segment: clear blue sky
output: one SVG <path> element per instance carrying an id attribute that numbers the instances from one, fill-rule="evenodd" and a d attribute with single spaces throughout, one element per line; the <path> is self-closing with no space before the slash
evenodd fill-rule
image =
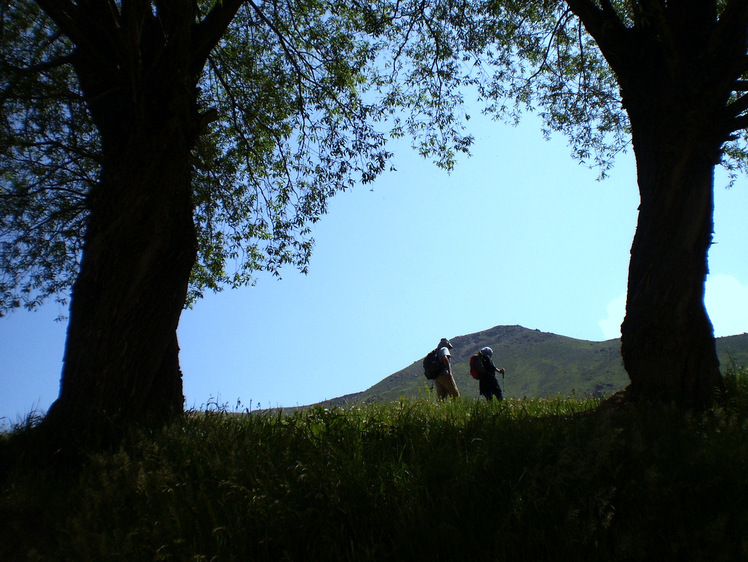
<path id="1" fill-rule="evenodd" d="M 287 269 L 281 280 L 261 275 L 255 287 L 209 295 L 183 314 L 178 332 L 187 408 L 202 407 L 212 398 L 233 408 L 238 400 L 251 408 L 304 405 L 365 389 L 424 356 L 443 337 L 455 337 L 507 323 L 582 339 L 602 340 L 618 336 L 624 308 L 629 252 L 636 225 L 638 199 L 633 154 L 622 155 L 606 181 L 595 181 L 599 173 L 573 162 L 563 136 L 545 141 L 532 117 L 515 128 L 474 115 L 469 123 L 476 140 L 471 158 L 463 157 L 450 175 L 418 157 L 406 144 L 394 145 L 396 171 L 381 176 L 374 184 L 336 195 L 327 214 L 314 228 L 316 246 L 307 276 Z M 67 311 L 51 303 L 36 312 L 18 311 L 0 320 L 0 417 L 13 424 L 32 410 L 45 412 L 58 393 L 66 326 L 52 320 Z M 728 191 L 723 173 L 716 178 L 715 243 L 711 250 L 706 302 L 718 336 L 748 332 L 748 180 L 742 178 Z M 477 387 L 461 389 L 466 396 L 477 395 Z"/>

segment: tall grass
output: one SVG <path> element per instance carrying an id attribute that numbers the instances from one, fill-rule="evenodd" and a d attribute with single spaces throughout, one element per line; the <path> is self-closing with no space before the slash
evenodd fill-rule
<path id="1" fill-rule="evenodd" d="M 459 400 L 440 403 L 425 397 L 391 403 L 326 409 L 319 407 L 292 413 L 193 412 L 158 433 L 132 432 L 112 451 L 87 453 L 76 470 L 58 469 L 18 454 L 25 439 L 19 433 L 4 436 L 3 449 L 15 452 L 2 480 L 0 560 L 739 560 L 748 558 L 748 454 L 746 411 L 729 406 L 696 416 L 663 406 L 603 407 L 599 401 L 574 399 L 485 401 Z"/>

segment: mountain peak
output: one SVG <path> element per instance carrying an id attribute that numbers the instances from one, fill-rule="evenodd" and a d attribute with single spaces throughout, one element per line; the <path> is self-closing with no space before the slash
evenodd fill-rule
<path id="1" fill-rule="evenodd" d="M 470 356 L 486 346 L 493 348 L 495 365 L 506 370 L 502 388 L 506 398 L 567 396 L 573 394 L 580 396 L 610 395 L 628 386 L 629 380 L 620 355 L 620 340 L 593 341 L 581 340 L 516 325 L 499 325 L 483 331 L 449 338 L 453 346 L 451 353 L 455 380 L 463 398 L 478 398 L 478 383 L 469 374 L 468 360 Z M 403 397 L 422 396 L 426 388 L 433 385 L 423 375 L 422 356 L 410 365 L 388 376 L 367 390 L 323 402 L 327 405 L 340 405 L 353 402 L 393 401 Z M 717 339 L 717 350 L 722 365 L 748 365 L 748 334 Z M 423 351 L 424 356 L 430 349 Z"/>

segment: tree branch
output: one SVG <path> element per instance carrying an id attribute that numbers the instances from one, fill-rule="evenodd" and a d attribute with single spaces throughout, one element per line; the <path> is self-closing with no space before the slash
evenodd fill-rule
<path id="1" fill-rule="evenodd" d="M 740 96 L 734 101 L 728 105 L 726 109 L 731 117 L 737 117 L 739 116 L 748 109 L 748 93 Z"/>
<path id="2" fill-rule="evenodd" d="M 619 56 L 620 52 L 628 50 L 627 30 L 610 0 L 600 0 L 601 8 L 594 4 L 592 0 L 565 0 L 566 4 L 583 23 L 587 31 L 594 39 L 608 62 L 615 71 L 623 58 Z"/>
<path id="3" fill-rule="evenodd" d="M 216 0 L 215 4 L 201 22 L 197 24 L 192 49 L 192 59 L 191 68 L 200 70 L 205 64 L 210 53 L 217 44 L 236 15 L 242 5 L 247 0 Z"/>
<path id="4" fill-rule="evenodd" d="M 748 114 L 734 118 L 730 122 L 730 126 L 729 131 L 732 133 L 745 129 L 748 129 Z"/>
<path id="5" fill-rule="evenodd" d="M 36 0 L 37 4 L 60 29 L 66 36 L 70 37 L 73 42 L 77 43 L 76 38 L 80 38 L 81 34 L 76 22 L 76 7 L 68 0 Z"/>
<path id="6" fill-rule="evenodd" d="M 710 49 L 718 54 L 718 56 L 723 57 L 736 63 L 735 72 L 737 77 L 743 74 L 748 68 L 746 57 L 746 42 L 747 38 L 746 29 L 748 25 L 748 3 L 744 0 L 729 0 L 718 20 L 713 38 L 710 42 Z"/>
<path id="7" fill-rule="evenodd" d="M 597 39 L 598 36 L 602 35 L 604 30 L 613 33 L 619 33 L 623 31 L 623 27 L 614 8 L 609 0 L 601 0 L 601 7 L 597 7 L 591 0 L 565 0 L 570 9 L 577 15 L 584 24 L 588 32 Z"/>
<path id="8" fill-rule="evenodd" d="M 41 73 L 50 70 L 55 69 L 72 62 L 72 58 L 71 55 L 67 54 L 35 64 L 31 64 L 25 67 L 21 67 L 5 63 L 5 68 L 6 68 L 15 73 L 32 75 Z M 0 88 L 1 91 L 4 88 Z"/>
<path id="9" fill-rule="evenodd" d="M 101 55 L 101 45 L 97 42 L 97 38 L 110 37 L 115 34 L 119 26 L 119 13 L 117 5 L 111 0 L 80 0 L 74 3 L 69 0 L 36 0 L 37 4 L 70 40 L 76 47 L 95 57 Z M 92 25 L 100 31 L 97 33 L 92 32 Z"/>

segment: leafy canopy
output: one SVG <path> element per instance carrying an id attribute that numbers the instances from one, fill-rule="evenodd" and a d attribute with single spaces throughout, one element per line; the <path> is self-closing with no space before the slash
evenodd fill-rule
<path id="1" fill-rule="evenodd" d="M 615 157 L 630 144 L 630 125 L 621 97 L 618 79 L 578 16 L 582 6 L 589 12 L 598 12 L 631 35 L 652 36 L 663 42 L 668 35 L 701 32 L 686 27 L 692 24 L 715 33 L 720 23 L 729 22 L 746 9 L 740 0 L 714 0 L 691 6 L 648 0 L 446 0 L 435 3 L 398 3 L 399 11 L 391 20 L 400 24 L 387 27 L 390 34 L 403 34 L 408 46 L 398 52 L 402 66 L 414 68 L 405 78 L 416 88 L 423 83 L 440 87 L 439 94 L 429 91 L 431 99 L 449 100 L 447 116 L 454 117 L 455 98 L 461 101 L 460 93 L 476 93 L 485 113 L 516 123 L 526 111 L 537 113 L 542 119 L 545 136 L 558 132 L 568 137 L 574 159 L 600 169 L 602 178 L 613 164 Z M 728 102 L 728 112 L 734 114 L 733 135 L 724 146 L 721 165 L 733 175 L 748 172 L 748 136 L 746 132 L 748 97 L 748 72 L 744 71 Z M 681 22 L 675 12 L 679 9 L 689 13 Z M 737 45 L 746 61 L 745 46 Z M 677 41 L 666 48 L 677 48 Z M 438 74 L 438 80 L 429 79 Z"/>
<path id="2" fill-rule="evenodd" d="M 23 304 L 31 309 L 49 296 L 63 294 L 76 274 L 85 229 L 86 195 L 95 181 L 98 146 L 96 134 L 88 117 L 69 65 L 70 46 L 56 31 L 34 3 L 27 2 L 3 2 L 0 9 L 0 313 Z"/>
<path id="3" fill-rule="evenodd" d="M 413 77 L 401 83 L 396 72 L 381 61 L 397 59 L 395 42 L 403 43 L 402 36 L 388 28 L 406 15 L 387 3 L 372 5 L 334 0 L 279 0 L 267 2 L 244 1 L 199 76 L 198 103 L 202 109 L 206 128 L 193 152 L 194 218 L 198 234 L 198 259 L 191 276 L 190 302 L 205 291 L 251 284 L 257 271 L 264 270 L 277 274 L 287 263 L 306 271 L 313 244 L 309 227 L 327 211 L 327 198 L 358 183 L 369 182 L 385 169 L 388 158 L 386 120 L 392 120 L 392 135 L 422 134 L 421 153 L 447 168 L 453 165 L 455 151 L 466 151 L 470 141 L 451 112 L 460 96 L 442 99 L 436 74 L 421 86 Z M 78 272 L 88 216 L 87 197 L 99 177 L 102 148 L 71 62 L 75 47 L 31 0 L 3 0 L 0 11 L 0 315 L 19 306 L 33 308 L 52 295 L 63 302 Z M 136 17 L 123 17 L 123 2 L 108 4 L 120 26 L 134 25 L 141 18 L 168 18 L 168 11 L 159 12 L 160 2 L 147 2 L 128 7 L 139 11 Z M 198 18 L 206 18 L 219 3 L 202 1 L 195 4 Z M 94 9 L 78 2 L 77 9 Z M 134 28 L 128 37 L 139 36 Z"/>
<path id="4" fill-rule="evenodd" d="M 327 210 L 327 198 L 360 182 L 369 182 L 387 167 L 386 138 L 411 135 L 420 154 L 448 170 L 455 164 L 457 152 L 468 152 L 473 137 L 464 133 L 463 95 L 477 95 L 487 113 L 514 122 L 526 111 L 535 111 L 544 119 L 544 133 L 561 132 L 569 137 L 573 156 L 606 172 L 616 155 L 630 143 L 630 132 L 616 77 L 568 3 L 557 0 L 440 0 L 436 2 L 377 0 L 244 2 L 201 73 L 199 99 L 207 126 L 194 151 L 194 214 L 199 240 L 198 259 L 192 274 L 190 300 L 206 291 L 251 284 L 257 271 L 266 270 L 278 275 L 285 264 L 306 271 L 313 245 L 310 228 Z M 70 62 L 73 46 L 30 0 L 2 0 L 0 11 L 0 313 L 22 305 L 32 308 L 51 295 L 63 300 L 77 273 L 87 218 L 86 196 L 98 178 L 101 148 Z M 652 21 L 640 1 L 587 2 L 614 12 L 623 27 L 634 30 Z M 746 132 L 743 128 L 726 144 L 722 163 L 733 175 L 746 171 Z M 158 18 L 157 3 L 145 2 L 141 17 Z M 200 0 L 196 12 L 203 19 L 216 4 Z M 737 110 L 744 105 L 738 88 L 730 101 Z M 729 2 L 718 2 L 715 6 L 724 11 Z"/>

